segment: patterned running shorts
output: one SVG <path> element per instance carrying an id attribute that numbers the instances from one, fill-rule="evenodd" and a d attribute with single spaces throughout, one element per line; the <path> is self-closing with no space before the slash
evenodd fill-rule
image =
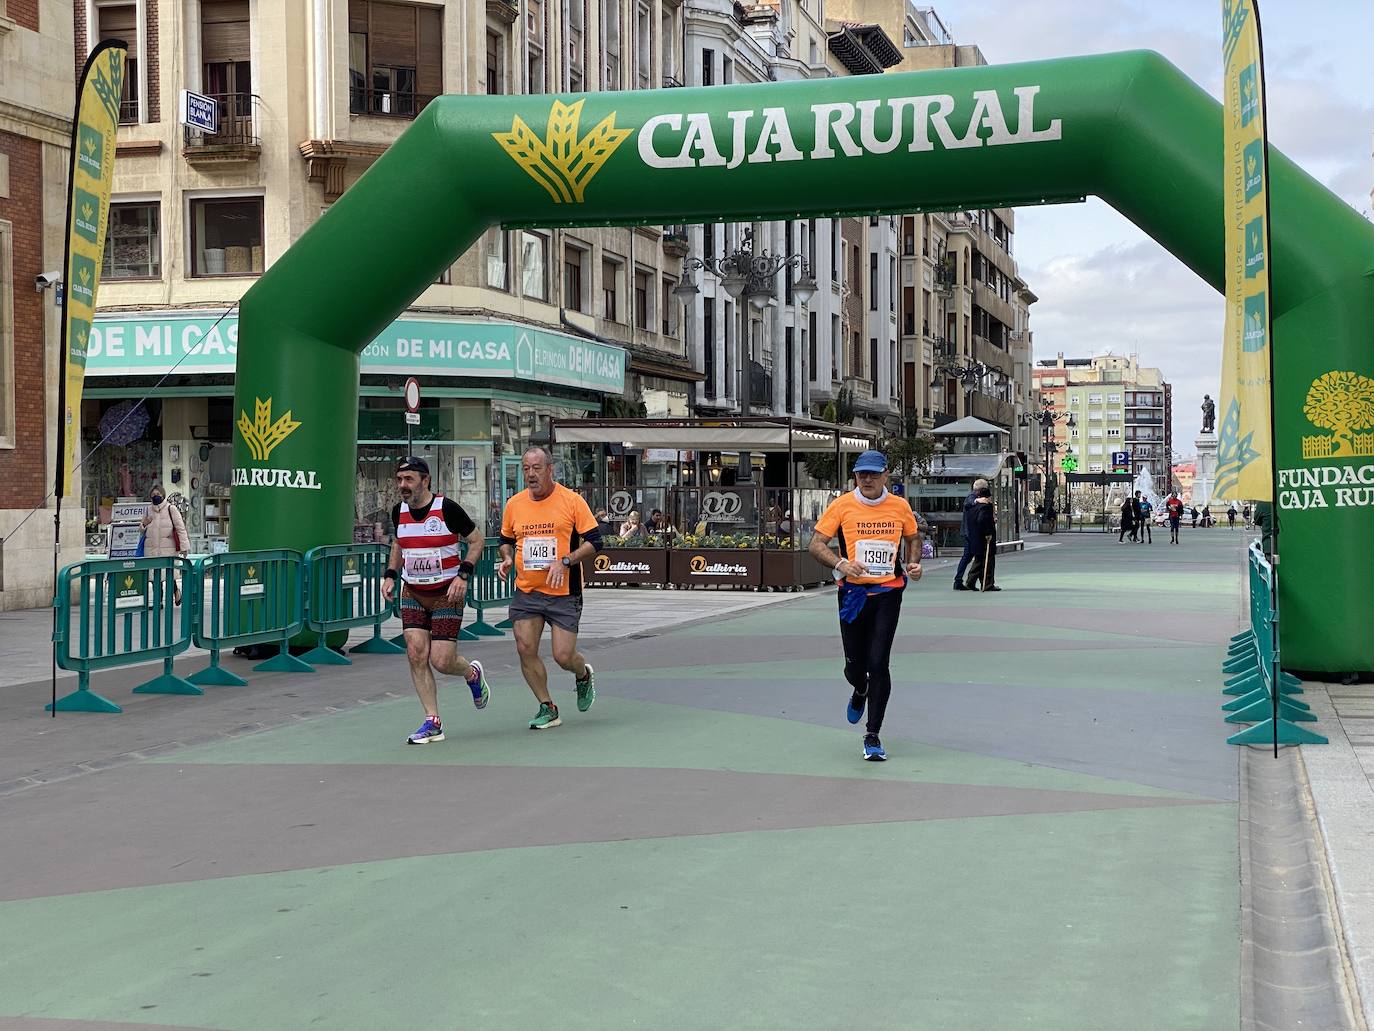
<path id="1" fill-rule="evenodd" d="M 401 616 L 404 630 L 417 629 L 427 631 L 433 641 L 457 641 L 461 627 L 462 611 L 446 599 L 447 583 L 442 589 L 435 591 L 416 591 L 409 584 L 404 587 L 401 600 Z"/>

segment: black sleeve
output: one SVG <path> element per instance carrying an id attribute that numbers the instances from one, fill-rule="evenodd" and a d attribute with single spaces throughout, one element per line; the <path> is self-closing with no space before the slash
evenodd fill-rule
<path id="1" fill-rule="evenodd" d="M 597 527 L 587 531 L 581 535 L 584 540 L 593 545 L 595 552 L 601 552 L 604 548 L 602 534 L 600 528 Z"/>
<path id="2" fill-rule="evenodd" d="M 394 530 L 398 532 L 399 528 L 399 520 L 401 509 L 401 503 L 399 502 L 393 506 L 391 517 Z"/>
<path id="3" fill-rule="evenodd" d="M 502 545 L 513 547 L 517 544 L 516 538 L 503 535 L 500 536 L 499 543 Z"/>
<path id="4" fill-rule="evenodd" d="M 450 530 L 459 536 L 465 538 L 476 529 L 476 525 L 463 508 L 451 498 L 445 496 L 443 506 L 443 514 L 446 525 Z"/>

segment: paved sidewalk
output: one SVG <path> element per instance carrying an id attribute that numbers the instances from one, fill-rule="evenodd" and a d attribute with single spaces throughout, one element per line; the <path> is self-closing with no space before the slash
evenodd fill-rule
<path id="1" fill-rule="evenodd" d="M 399 657 L 369 657 L 322 674 L 269 675 L 198 698 L 129 697 L 137 670 L 102 677 L 106 693 L 128 707 L 121 716 L 39 715 L 45 680 L 0 688 L 0 871 L 0 1025 L 9 1028 L 470 1028 L 839 1029 L 1200 1031 L 1272 1026 L 1256 1016 L 1304 1012 L 1302 1027 L 1354 1027 L 1322 994 L 1320 1020 L 1300 991 L 1252 987 L 1277 968 L 1253 946 L 1269 929 L 1236 874 L 1276 863 L 1270 824 L 1247 798 L 1243 839 L 1240 773 L 1255 757 L 1225 745 L 1217 670 L 1240 611 L 1240 539 L 1216 533 L 1185 536 L 1185 544 L 1123 547 L 1100 536 L 1064 535 L 999 564 L 1002 594 L 952 593 L 946 559 L 905 597 L 881 765 L 861 762 L 857 729 L 847 725 L 833 593 L 740 596 L 660 591 L 592 595 L 607 629 L 586 651 L 598 670 L 598 703 L 578 714 L 566 676 L 552 678 L 565 726 L 542 734 L 523 729 L 534 708 L 508 639 L 474 643 L 494 682 L 489 709 L 474 713 L 462 686 L 442 688 L 448 741 L 418 749 L 401 744 L 419 712 Z M 1293 776 L 1264 781 L 1274 816 L 1292 816 Z M 1307 889 L 1286 906 L 1321 929 L 1323 892 Z"/>

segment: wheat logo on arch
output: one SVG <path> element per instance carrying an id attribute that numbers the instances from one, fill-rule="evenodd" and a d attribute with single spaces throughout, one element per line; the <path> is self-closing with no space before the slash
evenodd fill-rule
<path id="1" fill-rule="evenodd" d="M 497 143 L 537 182 L 547 191 L 556 203 L 583 203 L 585 188 L 605 162 L 634 130 L 615 128 L 615 111 L 609 114 L 584 136 L 578 138 L 579 124 L 585 98 L 568 105 L 556 100 L 552 104 L 548 120 L 545 139 L 541 140 L 529 126 L 517 115 L 509 132 L 491 134 Z"/>
<path id="2" fill-rule="evenodd" d="M 255 416 L 251 422 L 242 410 L 236 425 L 254 460 L 261 462 L 267 461 L 272 451 L 300 426 L 300 422 L 292 419 L 292 413 L 289 409 L 276 420 L 272 421 L 272 397 L 265 400 L 255 397 Z"/>
<path id="3" fill-rule="evenodd" d="M 1304 459 L 1374 456 L 1374 425 L 1374 379 L 1351 371 L 1330 371 L 1313 382 L 1307 394 L 1303 410 L 1304 414 L 1314 425 L 1332 431 L 1331 435 L 1303 436 L 1302 453 Z"/>

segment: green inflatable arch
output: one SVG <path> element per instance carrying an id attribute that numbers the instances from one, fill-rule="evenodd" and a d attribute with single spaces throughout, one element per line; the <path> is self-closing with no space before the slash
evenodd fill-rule
<path id="1" fill-rule="evenodd" d="M 1221 106 L 1155 52 L 1130 52 L 1043 62 L 813 81 L 563 96 L 446 96 L 430 104 L 401 138 L 252 288 L 242 300 L 235 402 L 233 548 L 308 547 L 351 540 L 360 351 L 491 225 L 548 227 L 788 218 L 1066 202 L 1098 194 L 1220 291 L 1224 288 Z M 1310 384 L 1328 372 L 1369 373 L 1369 327 L 1374 325 L 1374 227 L 1276 151 L 1271 155 L 1271 250 L 1282 531 L 1284 660 L 1292 668 L 1330 672 L 1374 669 L 1374 634 L 1368 632 L 1374 549 L 1342 546 L 1374 539 L 1374 460 L 1304 459 L 1302 438 L 1321 432 L 1302 411 Z M 1341 451 L 1374 454 L 1371 434 L 1353 434 Z"/>

